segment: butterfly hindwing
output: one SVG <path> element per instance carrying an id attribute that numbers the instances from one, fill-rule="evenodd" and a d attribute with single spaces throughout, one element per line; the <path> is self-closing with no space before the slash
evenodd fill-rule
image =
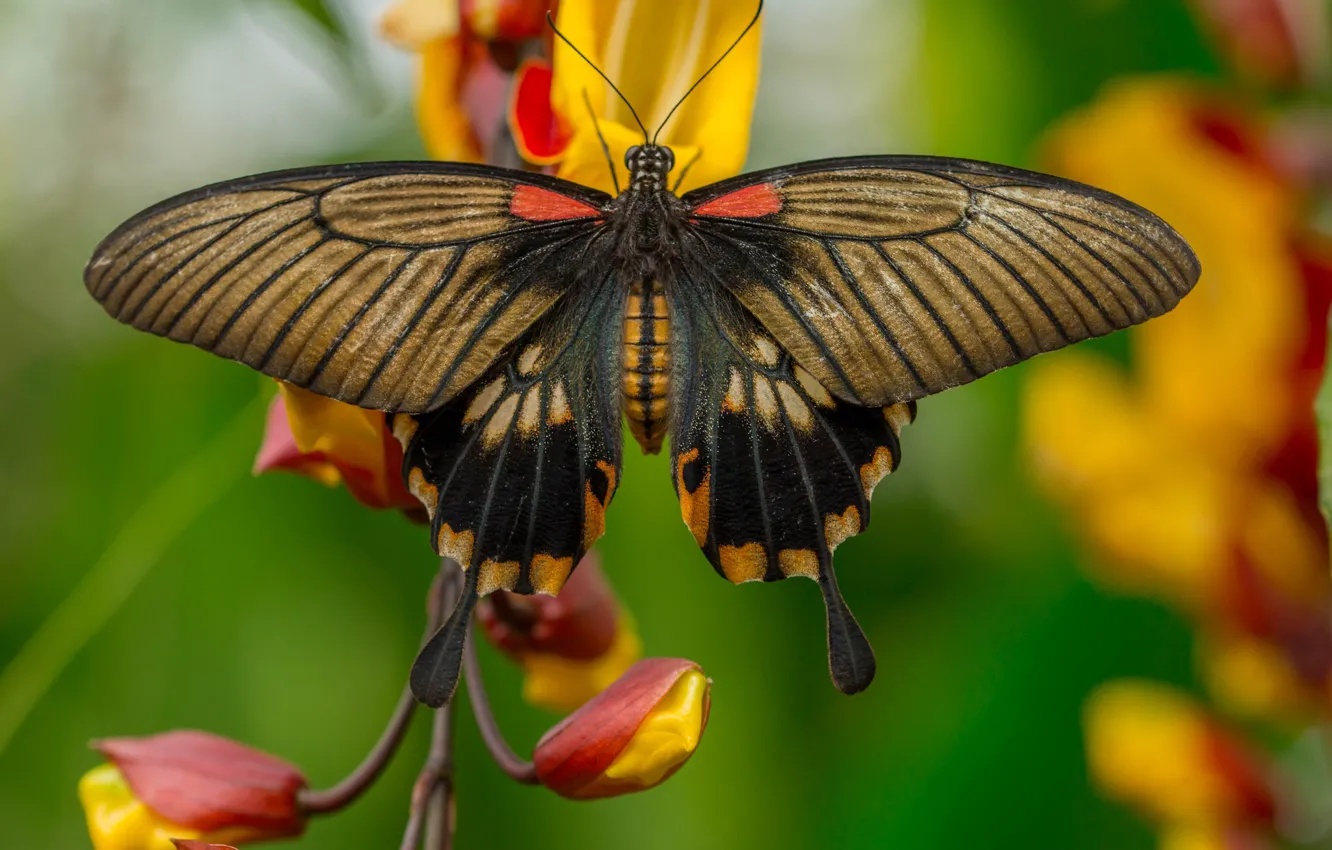
<path id="1" fill-rule="evenodd" d="M 854 693 L 867 686 L 875 671 L 872 649 L 838 592 L 831 556 L 838 545 L 868 526 L 872 489 L 899 461 L 898 429 L 915 414 L 913 405 L 863 409 L 835 398 L 728 295 L 719 292 L 710 300 L 691 301 L 688 293 L 707 291 L 708 273 L 704 268 L 685 269 L 674 309 L 675 346 L 686 353 L 674 374 L 681 395 L 673 424 L 672 469 L 684 521 L 717 571 L 731 582 L 770 581 L 798 575 L 818 581 L 827 604 L 829 657 L 833 680 L 842 691 Z"/>
<path id="2" fill-rule="evenodd" d="M 1135 324 L 1170 310 L 1197 280 L 1200 266 L 1184 240 L 1157 216 L 1119 197 L 1067 180 L 986 163 L 923 157 L 866 157 L 809 163 L 746 175 L 685 195 L 700 256 L 727 270 L 721 281 L 790 353 L 838 398 L 873 407 L 911 400 L 966 382 L 1039 353 Z"/>
<path id="3" fill-rule="evenodd" d="M 442 405 L 472 383 L 566 291 L 566 269 L 586 262 L 607 195 L 543 176 L 478 166 L 434 163 L 381 163 L 313 168 L 255 176 L 200 189 L 158 204 L 126 222 L 99 245 L 85 272 L 86 287 L 111 315 L 136 328 L 193 344 L 314 392 L 361 406 L 403 412 L 423 412 Z"/>
<path id="4" fill-rule="evenodd" d="M 573 293 L 554 307 L 483 378 L 440 409 L 423 415 L 395 415 L 392 428 L 405 446 L 404 470 L 407 484 L 429 510 L 435 549 L 464 566 L 466 580 L 463 600 L 444 629 L 422 650 L 411 679 L 417 696 L 431 705 L 441 705 L 453 691 L 463 640 L 475 598 L 495 590 L 556 594 L 585 551 L 603 533 L 605 512 L 619 482 L 621 452 L 618 365 L 613 357 L 619 346 L 616 308 L 622 301 L 609 274 L 591 271 L 571 281 Z"/>

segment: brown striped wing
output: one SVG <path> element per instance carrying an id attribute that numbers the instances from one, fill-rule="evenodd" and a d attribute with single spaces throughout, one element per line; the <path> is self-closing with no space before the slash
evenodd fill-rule
<path id="1" fill-rule="evenodd" d="M 912 400 L 972 380 L 1035 355 L 1123 328 L 1169 311 L 1191 288 L 1199 277 L 1199 263 L 1185 241 L 1156 215 L 1112 194 L 1059 178 L 985 163 L 940 158 L 870 157 L 818 162 L 747 175 L 690 193 L 692 258 L 726 270 L 721 281 L 796 359 L 836 396 L 859 405 L 878 406 Z"/>
<path id="2" fill-rule="evenodd" d="M 386 163 L 313 168 L 262 175 L 207 187 L 158 204 L 127 221 L 97 248 L 84 274 L 87 288 L 112 316 L 139 329 L 192 344 L 323 395 L 365 407 L 411 413 L 436 409 L 478 379 L 500 355 L 564 294 L 568 281 L 557 271 L 584 262 L 595 244 L 605 195 L 569 183 L 484 166 L 432 163 Z"/>

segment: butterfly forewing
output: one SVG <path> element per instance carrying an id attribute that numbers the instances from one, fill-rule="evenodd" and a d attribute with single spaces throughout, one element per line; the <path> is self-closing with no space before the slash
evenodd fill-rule
<path id="1" fill-rule="evenodd" d="M 1178 234 L 1153 214 L 1120 198 L 1070 181 L 985 163 L 935 158 L 870 157 L 809 163 L 745 176 L 686 195 L 701 255 L 731 271 L 721 282 L 817 380 L 838 397 L 867 407 L 911 400 L 966 382 L 1039 353 L 1140 322 L 1170 310 L 1198 279 L 1198 261 Z"/>
<path id="2" fill-rule="evenodd" d="M 200 347 L 327 396 L 367 407 L 419 413 L 440 406 L 478 379 L 510 345 L 565 293 L 568 282 L 559 270 L 582 261 L 592 236 L 599 230 L 606 196 L 570 183 L 479 166 L 421 163 L 386 163 L 280 172 L 207 187 L 159 204 L 122 225 L 98 247 L 85 273 L 87 288 L 113 316 L 137 328 Z"/>

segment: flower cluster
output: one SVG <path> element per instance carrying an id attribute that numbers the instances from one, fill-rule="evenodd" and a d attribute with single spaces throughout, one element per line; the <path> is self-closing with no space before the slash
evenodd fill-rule
<path id="1" fill-rule="evenodd" d="M 711 683 L 696 663 L 683 659 L 639 658 L 642 648 L 630 615 L 619 602 L 591 553 L 556 597 L 527 597 L 497 591 L 476 607 L 479 632 L 525 671 L 523 695 L 531 704 L 570 713 L 537 742 L 530 763 L 517 758 L 499 736 L 478 674 L 468 674 L 468 690 L 487 744 L 501 767 L 521 782 L 538 783 L 571 800 L 607 797 L 650 789 L 673 775 L 693 754 L 707 725 Z M 616 165 L 641 134 L 595 72 L 545 27 L 551 0 L 401 0 L 384 14 L 380 27 L 385 38 L 420 55 L 416 113 L 425 147 L 435 158 L 547 169 L 567 178 L 612 191 L 616 179 L 596 136 L 601 130 Z M 109 761 L 85 775 L 79 790 L 96 850 L 204 850 L 298 835 L 312 817 L 339 811 L 370 786 L 399 744 L 416 703 L 406 697 L 377 747 L 348 779 L 328 790 L 312 790 L 298 769 L 280 759 L 204 732 L 178 731 L 141 739 L 108 739 L 94 745 Z M 558 9 L 559 28 L 619 84 L 647 122 L 659 122 L 753 15 L 747 4 L 681 3 L 639 4 L 605 0 L 563 0 Z M 270 409 L 255 472 L 288 471 L 346 490 L 366 507 L 401 510 L 411 519 L 424 519 L 423 507 L 402 483 L 403 452 L 379 411 L 365 410 L 280 383 Z M 744 161 L 757 78 L 758 40 L 751 35 L 662 128 L 661 140 L 675 147 L 685 187 L 734 175 Z M 452 783 L 438 772 L 447 738 L 437 734 L 415 798 L 404 846 L 414 845 L 425 807 Z M 429 612 L 436 628 L 457 566 L 446 561 Z"/>
<path id="2" fill-rule="evenodd" d="M 1324 363 L 1332 285 L 1332 245 L 1305 222 L 1315 187 L 1283 120 L 1233 91 L 1176 77 L 1118 81 L 1085 111 L 1066 120 L 1050 135 L 1046 161 L 1059 173 L 1115 191 L 1160 213 L 1194 245 L 1205 271 L 1195 293 L 1170 314 L 1131 332 L 1132 368 L 1083 351 L 1070 351 L 1034 367 L 1025 398 L 1025 438 L 1040 484 L 1067 509 L 1091 550 L 1094 575 L 1113 588 L 1160 598 L 1188 617 L 1198 630 L 1198 663 L 1213 706 L 1156 683 L 1128 681 L 1108 683 L 1089 700 L 1085 726 L 1092 775 L 1108 793 L 1130 803 L 1161 826 L 1167 847 L 1263 848 L 1278 842 L 1277 824 L 1299 818 L 1300 784 L 1280 770 L 1280 746 L 1266 751 L 1231 730 L 1213 712 L 1267 727 L 1281 741 L 1332 720 L 1332 584 L 1329 580 L 1327 531 L 1318 509 L 1317 438 L 1313 404 Z M 1292 86 L 1300 75 L 1283 9 L 1302 5 L 1253 2 L 1197 4 L 1239 69 L 1272 86 Z"/>

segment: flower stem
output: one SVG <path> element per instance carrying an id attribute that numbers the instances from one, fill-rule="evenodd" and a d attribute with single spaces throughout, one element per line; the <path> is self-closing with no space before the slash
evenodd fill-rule
<path id="1" fill-rule="evenodd" d="M 374 784 L 392 759 L 405 735 L 418 704 L 408 687 L 403 693 L 388 724 L 372 749 L 358 767 L 344 779 L 326 790 L 307 790 L 301 794 L 300 799 L 303 810 L 310 814 L 324 814 L 336 812 L 349 806 Z"/>
<path id="2" fill-rule="evenodd" d="M 464 649 L 464 675 L 470 703 L 483 740 L 492 757 L 504 772 L 515 781 L 525 784 L 539 784 L 534 764 L 521 758 L 514 752 L 505 739 L 491 708 L 487 692 L 484 685 L 474 640 L 469 639 Z"/>
<path id="3" fill-rule="evenodd" d="M 456 822 L 453 794 L 453 702 L 437 709 L 433 719 L 430 749 L 426 762 L 414 786 L 409 818 L 400 847 L 404 850 L 418 850 L 424 837 L 426 850 L 447 850 L 451 849 Z M 434 632 L 445 613 L 452 610 L 461 592 L 463 573 L 458 563 L 448 558 L 441 558 L 440 572 L 432 589 L 430 626 L 427 630 L 427 638 Z"/>

